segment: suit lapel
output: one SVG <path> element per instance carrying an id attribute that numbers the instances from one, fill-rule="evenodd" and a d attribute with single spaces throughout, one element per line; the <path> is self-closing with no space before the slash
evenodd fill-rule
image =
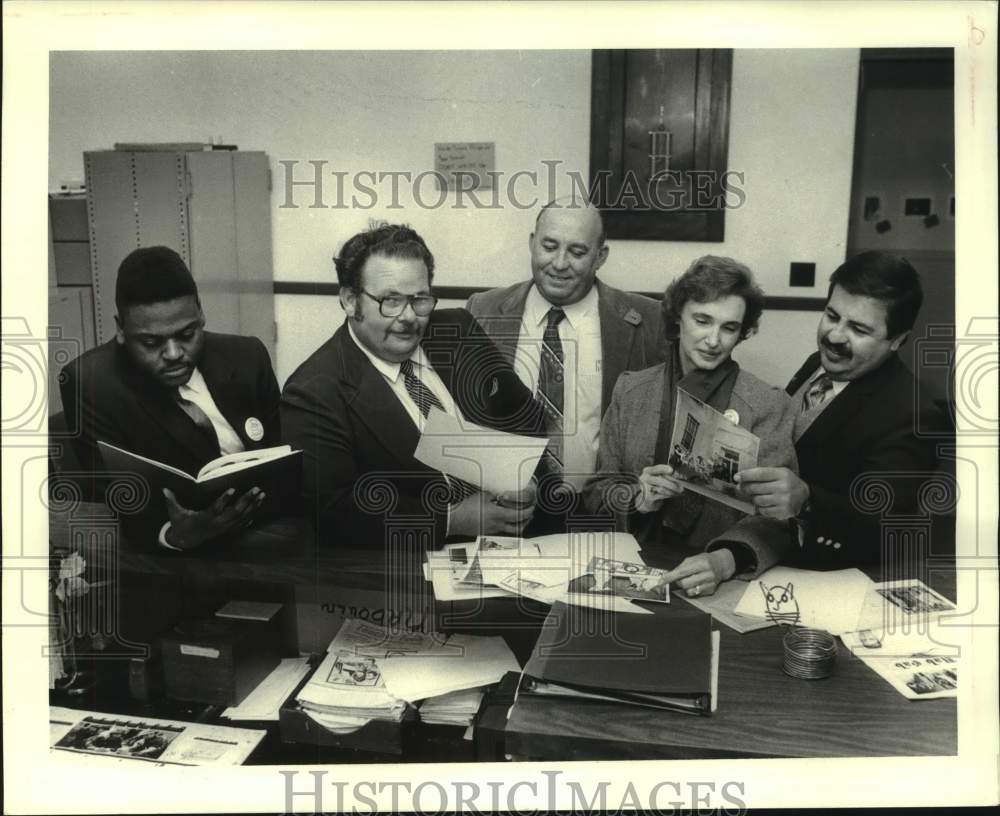
<path id="1" fill-rule="evenodd" d="M 893 366 L 898 364 L 898 358 L 891 358 L 877 370 L 858 380 L 851 383 L 823 409 L 799 440 L 797 449 L 822 448 L 827 440 L 834 436 L 867 405 L 873 392 L 877 390 L 886 377 L 890 375 Z"/>
<path id="2" fill-rule="evenodd" d="M 200 466 L 219 456 L 218 448 L 213 446 L 208 436 L 201 431 L 175 401 L 172 393 L 157 382 L 152 381 L 135 370 L 124 351 L 119 348 L 117 358 L 121 377 L 130 383 L 130 390 L 135 397 L 137 407 L 149 417 L 155 433 L 164 435 L 175 445 L 186 452 Z"/>
<path id="3" fill-rule="evenodd" d="M 375 368 L 349 335 L 345 323 L 341 330 L 339 349 L 341 356 L 342 383 L 351 409 L 370 430 L 374 439 L 402 464 L 412 467 L 413 455 L 419 440 L 419 433 L 413 422 L 383 377 Z"/>
<path id="4" fill-rule="evenodd" d="M 598 280 L 599 314 L 601 333 L 602 363 L 602 392 L 601 415 L 605 412 L 610 402 L 617 375 L 628 369 L 636 331 L 642 320 L 641 315 L 621 300 Z"/>
<path id="5" fill-rule="evenodd" d="M 523 322 L 524 306 L 532 282 L 528 281 L 522 284 L 517 285 L 498 307 L 498 314 L 484 317 L 484 328 L 501 352 L 508 363 L 513 366 Z"/>
<path id="6" fill-rule="evenodd" d="M 250 440 L 245 431 L 248 407 L 253 404 L 249 387 L 239 379 L 236 363 L 220 354 L 208 335 L 205 348 L 199 368 L 211 394 L 213 400 L 224 417 L 240 438 L 247 450 L 258 447 L 259 443 Z"/>
<path id="7" fill-rule="evenodd" d="M 808 378 L 816 371 L 820 364 L 820 356 L 818 352 L 813 352 L 792 378 L 786 388 L 786 392 L 790 395 L 794 395 Z"/>

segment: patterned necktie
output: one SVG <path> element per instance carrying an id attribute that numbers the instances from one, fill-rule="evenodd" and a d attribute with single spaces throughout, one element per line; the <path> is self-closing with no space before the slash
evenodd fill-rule
<path id="1" fill-rule="evenodd" d="M 400 364 L 400 368 L 404 376 L 404 382 L 407 391 L 425 418 L 428 416 L 431 406 L 443 411 L 444 407 L 437 397 L 417 376 L 413 368 L 413 360 L 407 359 Z"/>
<path id="2" fill-rule="evenodd" d="M 176 396 L 176 400 L 179 406 L 191 419 L 199 429 L 211 439 L 217 451 L 221 451 L 218 436 L 213 424 L 205 412 L 194 402 L 183 397 L 178 389 Z"/>
<path id="3" fill-rule="evenodd" d="M 828 374 L 824 372 L 815 379 L 809 387 L 804 395 L 803 402 L 803 410 L 810 410 L 822 405 L 828 400 L 833 388 L 833 384 L 832 380 Z"/>
<path id="4" fill-rule="evenodd" d="M 546 418 L 546 429 L 551 440 L 546 452 L 550 460 L 550 466 L 562 472 L 564 468 L 563 447 L 564 371 L 564 353 L 558 329 L 559 324 L 566 316 L 564 310 L 553 306 L 548 312 L 541 350 L 538 385 L 536 396 L 543 406 Z"/>
<path id="5" fill-rule="evenodd" d="M 403 373 L 406 390 L 426 419 L 432 406 L 444 412 L 444 407 L 438 398 L 417 376 L 414 370 L 412 360 L 408 359 L 400 363 L 400 369 Z M 454 477 L 448 477 L 451 494 L 449 500 L 449 504 L 457 504 L 465 498 L 478 492 L 477 488 L 465 481 Z"/>

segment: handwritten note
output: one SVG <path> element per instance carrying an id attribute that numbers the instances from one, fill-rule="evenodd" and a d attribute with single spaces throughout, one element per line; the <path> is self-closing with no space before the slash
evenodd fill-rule
<path id="1" fill-rule="evenodd" d="M 495 142 L 456 142 L 454 143 L 435 143 L 435 170 L 449 189 L 458 189 L 465 191 L 493 188 L 493 179 L 491 175 L 495 169 Z"/>

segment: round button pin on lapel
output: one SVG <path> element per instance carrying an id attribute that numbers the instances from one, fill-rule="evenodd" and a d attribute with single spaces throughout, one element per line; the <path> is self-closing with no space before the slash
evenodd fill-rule
<path id="1" fill-rule="evenodd" d="M 248 437 L 254 442 L 258 442 L 262 440 L 264 435 L 264 427 L 260 420 L 255 417 L 249 417 L 245 423 L 245 430 Z"/>
<path id="2" fill-rule="evenodd" d="M 735 425 L 739 425 L 740 418 L 738 413 L 735 409 L 729 408 L 723 414 L 724 417 Z"/>

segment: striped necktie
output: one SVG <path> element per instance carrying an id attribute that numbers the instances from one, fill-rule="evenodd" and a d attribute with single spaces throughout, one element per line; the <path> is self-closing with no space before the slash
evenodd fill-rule
<path id="1" fill-rule="evenodd" d="M 414 370 L 412 359 L 407 359 L 400 364 L 400 368 L 404 376 L 404 383 L 408 393 L 426 419 L 432 406 L 444 411 L 444 407 L 437 397 L 417 376 Z"/>
<path id="2" fill-rule="evenodd" d="M 543 406 L 546 418 L 546 429 L 550 439 L 549 445 L 546 451 L 552 468 L 562 472 L 564 468 L 563 448 L 564 370 L 564 353 L 558 329 L 559 324 L 567 316 L 561 308 L 553 307 L 549 310 L 541 348 L 538 385 L 536 396 Z"/>
<path id="3" fill-rule="evenodd" d="M 828 374 L 824 372 L 817 377 L 810 385 L 806 391 L 803 398 L 803 410 L 810 410 L 822 405 L 828 400 L 832 392 L 833 384 L 832 380 Z"/>
<path id="4" fill-rule="evenodd" d="M 444 412 L 444 407 L 438 398 L 420 379 L 415 373 L 412 360 L 408 359 L 400 363 L 400 369 L 403 373 L 406 390 L 426 419 L 432 406 Z M 451 494 L 449 500 L 449 504 L 457 504 L 465 498 L 479 492 L 477 488 L 465 481 L 454 477 L 448 477 Z"/>

